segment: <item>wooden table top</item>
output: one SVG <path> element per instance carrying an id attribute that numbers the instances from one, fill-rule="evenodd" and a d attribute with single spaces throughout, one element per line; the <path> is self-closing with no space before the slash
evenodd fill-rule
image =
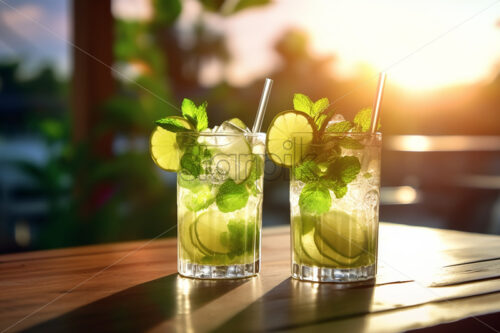
<path id="1" fill-rule="evenodd" d="M 355 285 L 323 284 L 296 281 L 290 278 L 290 244 L 288 227 L 264 228 L 262 244 L 262 271 L 260 276 L 248 279 L 212 281 L 183 278 L 176 274 L 176 239 L 168 239 L 89 246 L 0 256 L 0 332 L 9 332 L 22 330 L 74 332 L 103 331 L 267 331 L 271 330 L 361 332 L 394 332 L 435 325 L 500 311 L 500 236 L 484 235 L 445 230 L 380 223 L 379 272 L 375 283 Z M 494 328 L 493 324 L 476 319 L 483 329 Z"/>

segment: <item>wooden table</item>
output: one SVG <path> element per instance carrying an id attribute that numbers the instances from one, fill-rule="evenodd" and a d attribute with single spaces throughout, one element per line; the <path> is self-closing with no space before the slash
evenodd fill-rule
<path id="1" fill-rule="evenodd" d="M 358 331 L 393 332 L 435 325 L 474 316 L 477 320 L 477 331 L 500 330 L 497 314 L 484 317 L 477 316 L 500 311 L 500 236 L 484 235 L 382 223 L 380 229 L 379 273 L 375 284 L 346 285 L 299 282 L 290 278 L 289 227 L 264 228 L 262 246 L 263 263 L 261 276 L 242 280 L 208 281 L 183 278 L 176 274 L 176 239 L 170 239 L 102 245 L 7 255 L 0 256 L 0 331 L 54 331 L 58 332 L 143 331 L 259 331 L 280 330 L 354 332 Z"/>

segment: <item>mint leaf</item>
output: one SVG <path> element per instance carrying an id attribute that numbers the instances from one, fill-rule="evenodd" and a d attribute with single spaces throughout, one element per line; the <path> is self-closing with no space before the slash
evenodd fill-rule
<path id="1" fill-rule="evenodd" d="M 191 129 L 190 128 L 186 128 L 186 126 L 183 121 L 179 118 L 174 116 L 170 116 L 165 118 L 157 120 L 155 123 L 159 126 L 170 132 L 184 132 L 191 131 Z"/>
<path id="2" fill-rule="evenodd" d="M 293 102 L 294 108 L 295 110 L 304 112 L 310 115 L 312 115 L 312 111 L 313 105 L 314 104 L 309 97 L 303 94 L 297 93 L 295 94 L 294 95 Z"/>
<path id="3" fill-rule="evenodd" d="M 197 131 L 201 131 L 208 127 L 208 117 L 206 112 L 207 102 L 202 103 L 198 108 L 195 103 L 188 98 L 184 98 L 181 108 L 183 117 L 189 121 L 193 124 Z"/>
<path id="4" fill-rule="evenodd" d="M 354 156 L 344 156 L 339 158 L 328 168 L 327 173 L 331 180 L 340 180 L 347 184 L 354 180 L 360 171 L 361 167 L 360 163 L 358 158 Z"/>
<path id="5" fill-rule="evenodd" d="M 372 109 L 370 108 L 364 108 L 357 113 L 354 119 L 354 122 L 356 126 L 356 131 L 361 132 L 367 132 L 370 130 L 371 124 Z M 381 127 L 380 122 L 377 127 L 377 131 Z"/>
<path id="6" fill-rule="evenodd" d="M 317 126 L 317 127 L 319 131 L 323 125 L 324 121 L 326 120 L 328 116 L 324 114 L 318 114 L 314 119 L 315 122 Z"/>
<path id="7" fill-rule="evenodd" d="M 337 133 L 341 133 L 349 131 L 353 126 L 353 124 L 349 121 L 341 121 L 328 126 L 326 129 L 327 132 Z"/>
<path id="8" fill-rule="evenodd" d="M 320 170 L 318 166 L 315 162 L 311 160 L 308 160 L 298 165 L 293 168 L 293 172 L 295 179 L 304 182 L 309 182 L 314 181 L 319 179 L 318 175 L 320 172 Z"/>
<path id="9" fill-rule="evenodd" d="M 364 147 L 364 145 L 362 144 L 357 140 L 351 137 L 343 137 L 338 140 L 339 145 L 344 148 L 351 149 L 363 149 Z"/>
<path id="10" fill-rule="evenodd" d="M 208 118 L 206 109 L 207 109 L 208 104 L 205 100 L 200 106 L 198 106 L 196 115 L 197 119 L 197 124 L 196 126 L 198 131 L 201 131 L 207 128 L 208 128 Z"/>
<path id="11" fill-rule="evenodd" d="M 198 144 L 194 144 L 196 145 L 188 146 L 180 161 L 181 170 L 184 175 L 186 174 L 191 175 L 195 178 L 199 177 L 200 174 L 202 174 L 203 170 L 201 163 L 201 157 L 205 150 Z"/>
<path id="12" fill-rule="evenodd" d="M 327 212 L 330 208 L 331 202 L 331 198 L 330 193 L 327 187 L 322 184 L 318 182 L 313 182 L 305 185 L 301 192 L 299 199 L 299 204 L 301 211 L 307 214 L 322 214 Z"/>
<path id="13" fill-rule="evenodd" d="M 196 212 L 200 210 L 208 208 L 215 200 L 215 197 L 210 187 L 206 184 L 196 187 L 183 198 L 183 202 L 188 209 L 192 211 Z"/>
<path id="14" fill-rule="evenodd" d="M 339 199 L 343 197 L 347 192 L 347 184 L 340 180 L 322 180 L 322 183 L 334 192 L 335 196 Z"/>
<path id="15" fill-rule="evenodd" d="M 216 196 L 216 203 L 220 211 L 225 212 L 231 212 L 243 208 L 246 204 L 248 200 L 249 196 L 245 183 L 237 184 L 231 179 L 227 179 L 220 187 L 218 192 Z"/>
<path id="16" fill-rule="evenodd" d="M 313 116 L 317 115 L 322 112 L 328 108 L 330 104 L 328 98 L 322 98 L 313 103 L 312 110 L 312 111 L 311 115 Z"/>
<path id="17" fill-rule="evenodd" d="M 222 245 L 228 247 L 230 250 L 230 255 L 234 256 L 241 255 L 246 252 L 253 252 L 253 244 L 254 246 L 256 227 L 255 222 L 251 221 L 247 222 L 242 219 L 231 219 L 227 224 L 228 232 L 221 233 L 220 237 L 220 241 Z"/>

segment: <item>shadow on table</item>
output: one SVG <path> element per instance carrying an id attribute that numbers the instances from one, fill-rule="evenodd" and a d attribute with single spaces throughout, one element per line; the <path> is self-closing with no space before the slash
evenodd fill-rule
<path id="1" fill-rule="evenodd" d="M 26 332 L 48 331 L 53 332 L 89 332 L 93 330 L 111 332 L 135 332 L 148 330 L 165 321 L 179 314 L 190 312 L 214 300 L 233 289 L 249 281 L 249 279 L 231 280 L 198 280 L 180 277 L 177 273 L 132 287 L 84 306 L 76 309 L 56 318 L 47 321 L 29 328 Z"/>
<path id="2" fill-rule="evenodd" d="M 365 283 L 351 284 L 310 283 L 288 278 L 217 329 L 226 332 L 246 331 L 263 331 L 296 329 L 309 325 L 321 323 L 339 319 L 344 319 L 369 313 L 372 303 L 374 287 L 374 280 Z M 364 320 L 360 319 L 349 327 L 349 331 L 360 331 L 364 325 Z"/>

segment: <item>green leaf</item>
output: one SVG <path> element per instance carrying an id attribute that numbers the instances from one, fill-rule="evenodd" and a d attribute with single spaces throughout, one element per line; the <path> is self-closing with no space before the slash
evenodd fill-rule
<path id="1" fill-rule="evenodd" d="M 364 108 L 357 113 L 354 119 L 354 122 L 356 126 L 356 131 L 361 132 L 367 132 L 370 130 L 371 124 L 372 109 L 370 108 Z M 377 127 L 377 131 L 381 127 L 380 122 Z"/>
<path id="2" fill-rule="evenodd" d="M 192 211 L 196 212 L 200 210 L 208 208 L 215 200 L 215 197 L 211 189 L 206 183 L 194 189 L 186 195 L 184 197 L 183 202 L 188 209 Z"/>
<path id="3" fill-rule="evenodd" d="M 320 130 L 323 125 L 324 121 L 329 117 L 325 114 L 318 114 L 314 119 L 315 122 L 317 126 L 318 130 Z"/>
<path id="4" fill-rule="evenodd" d="M 363 149 L 364 147 L 364 145 L 362 144 L 357 140 L 351 137 L 341 137 L 338 142 L 341 147 L 349 149 Z"/>
<path id="5" fill-rule="evenodd" d="M 313 103 L 309 97 L 303 94 L 297 93 L 295 94 L 294 95 L 293 102 L 294 108 L 295 110 L 304 112 L 308 114 L 308 115 L 312 115 L 312 113 Z"/>
<path id="6" fill-rule="evenodd" d="M 314 102 L 312 109 L 312 114 L 310 115 L 314 116 L 317 115 L 322 112 L 328 108 L 330 104 L 328 98 L 322 98 Z"/>
<path id="7" fill-rule="evenodd" d="M 197 109 L 197 124 L 196 126 L 198 131 L 201 131 L 207 128 L 208 128 L 208 118 L 206 109 L 207 109 L 208 104 L 205 100 Z"/>
<path id="8" fill-rule="evenodd" d="M 331 180 L 340 180 L 347 184 L 354 180 L 357 176 L 361 169 L 361 165 L 358 158 L 354 156 L 344 156 L 339 158 L 328 168 L 327 173 Z"/>
<path id="9" fill-rule="evenodd" d="M 336 133 L 343 133 L 349 131 L 353 126 L 353 124 L 349 121 L 342 121 L 333 124 L 327 127 L 326 130 L 327 132 Z"/>
<path id="10" fill-rule="evenodd" d="M 245 183 L 237 184 L 231 179 L 227 179 L 220 187 L 218 192 L 216 196 L 216 203 L 218 207 L 221 212 L 231 212 L 243 208 L 246 204 L 248 200 L 249 196 Z"/>
<path id="11" fill-rule="evenodd" d="M 248 221 L 248 222 L 243 219 L 231 219 L 227 224 L 228 232 L 221 233 L 220 237 L 220 241 L 222 245 L 228 247 L 230 250 L 230 254 L 234 256 L 241 255 L 246 251 L 253 252 L 253 245 L 255 240 L 256 226 L 255 221 Z"/>
<path id="12" fill-rule="evenodd" d="M 318 166 L 315 162 L 311 160 L 308 160 L 304 162 L 293 168 L 293 172 L 295 179 L 301 181 L 305 182 L 309 182 L 318 180 L 318 175 L 320 172 L 320 170 Z"/>
<path id="13" fill-rule="evenodd" d="M 206 111 L 207 106 L 207 102 L 202 103 L 198 108 L 195 103 L 189 99 L 185 98 L 182 103 L 181 109 L 182 111 L 182 115 L 189 121 L 193 124 L 197 131 L 201 131 L 208 127 L 208 119 Z"/>
<path id="14" fill-rule="evenodd" d="M 301 192 L 299 199 L 299 204 L 301 211 L 307 214 L 322 214 L 328 212 L 330 208 L 331 202 L 331 198 L 329 189 L 319 182 L 313 182 L 305 185 Z"/>
<path id="15" fill-rule="evenodd" d="M 199 176 L 203 171 L 201 164 L 201 156 L 204 150 L 198 145 L 194 145 L 188 147 L 185 152 L 181 158 L 180 162 L 181 168 L 181 173 L 191 175 L 195 178 L 199 177 Z"/>
<path id="16" fill-rule="evenodd" d="M 343 197 L 347 192 L 347 184 L 340 180 L 322 180 L 322 183 L 334 192 L 335 196 L 339 199 Z"/>
<path id="17" fill-rule="evenodd" d="M 173 132 L 184 132 L 191 131 L 191 129 L 185 127 L 185 126 L 182 121 L 175 117 L 165 117 L 167 118 L 160 119 L 155 122 L 157 125 L 163 128 L 168 131 Z"/>
<path id="18" fill-rule="evenodd" d="M 165 25 L 169 25 L 175 22 L 182 10 L 182 1 L 178 0 L 171 0 L 167 1 L 161 0 L 153 0 L 153 6 L 154 20 L 159 24 Z"/>

